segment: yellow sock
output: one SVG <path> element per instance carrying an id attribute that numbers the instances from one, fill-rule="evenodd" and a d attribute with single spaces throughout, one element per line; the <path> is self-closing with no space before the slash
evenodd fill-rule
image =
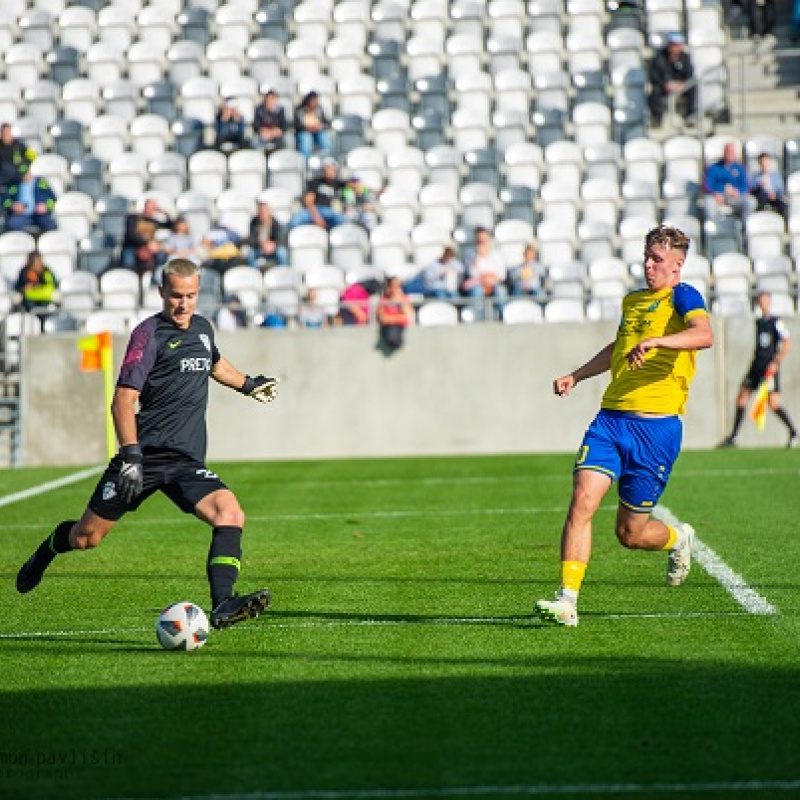
<path id="1" fill-rule="evenodd" d="M 678 532 L 673 526 L 667 525 L 667 529 L 669 534 L 668 539 L 666 543 L 662 548 L 664 550 L 669 550 L 673 549 L 678 539 Z"/>
<path id="2" fill-rule="evenodd" d="M 570 596 L 576 598 L 580 590 L 582 582 L 584 578 L 587 564 L 577 561 L 561 561 L 562 590 Z"/>

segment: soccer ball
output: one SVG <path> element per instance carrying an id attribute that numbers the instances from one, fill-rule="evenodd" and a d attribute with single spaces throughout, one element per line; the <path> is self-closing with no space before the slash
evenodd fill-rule
<path id="1" fill-rule="evenodd" d="M 156 634 L 159 642 L 166 650 L 193 650 L 201 647 L 205 644 L 209 629 L 209 623 L 205 612 L 198 606 L 188 601 L 181 601 L 173 604 L 165 608 L 160 614 L 156 622 Z"/>

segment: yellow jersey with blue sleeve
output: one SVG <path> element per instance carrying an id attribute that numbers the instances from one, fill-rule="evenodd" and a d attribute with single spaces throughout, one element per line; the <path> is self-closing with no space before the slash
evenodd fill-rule
<path id="1" fill-rule="evenodd" d="M 604 394 L 601 405 L 602 409 L 665 415 L 683 414 L 688 395 L 689 387 L 696 370 L 696 351 L 654 348 L 647 352 L 644 363 L 639 369 L 630 369 L 625 355 L 637 344 L 645 339 L 677 333 L 687 329 L 689 320 L 697 316 L 708 315 L 702 295 L 693 287 L 684 283 L 655 292 L 647 289 L 631 292 L 623 299 L 621 319 L 613 352 L 611 367 L 611 381 Z"/>

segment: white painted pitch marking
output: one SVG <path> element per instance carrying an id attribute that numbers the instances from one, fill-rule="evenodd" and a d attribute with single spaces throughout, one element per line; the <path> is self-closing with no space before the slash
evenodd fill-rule
<path id="1" fill-rule="evenodd" d="M 0 497 L 0 507 L 19 502 L 44 493 L 67 486 L 98 474 L 104 470 L 105 466 L 100 467 L 94 467 L 45 483 L 30 488 L 22 491 Z"/>
<path id="2" fill-rule="evenodd" d="M 267 615 L 257 622 L 251 622 L 248 626 L 231 628 L 236 633 L 267 629 L 308 629 L 353 627 L 448 626 L 517 624 L 538 622 L 538 618 L 532 616 L 509 617 L 405 619 L 321 620 L 310 620 L 303 622 L 275 622 Z M 19 640 L 43 638 L 78 638 L 82 636 L 138 634 L 151 631 L 151 626 L 126 628 L 84 629 L 19 632 L 13 633 L 0 633 L 0 640 Z M 593 619 L 624 620 L 647 619 L 677 619 L 742 618 L 751 616 L 750 612 L 683 612 L 659 613 L 603 614 L 591 615 Z"/>
<path id="3" fill-rule="evenodd" d="M 410 484 L 417 486 L 462 485 L 494 485 L 516 483 L 530 483 L 543 480 L 571 482 L 570 469 L 553 473 L 530 473 L 500 476 L 441 476 L 415 479 L 399 478 L 377 478 L 361 480 L 323 479 L 283 480 L 276 478 L 270 484 L 302 488 L 327 487 L 381 487 L 406 486 Z M 779 475 L 799 475 L 800 469 L 759 468 L 750 469 L 683 470 L 674 473 L 672 477 L 767 477 Z M 255 473 L 255 468 L 245 467 L 243 474 Z"/>
<path id="4" fill-rule="evenodd" d="M 778 609 L 749 586 L 743 577 L 731 569 L 721 558 L 718 554 L 696 537 L 693 552 L 693 558 L 709 575 L 719 582 L 726 591 L 750 614 L 767 615 L 778 613 Z M 674 526 L 680 524 L 680 520 L 666 507 L 658 505 L 652 515 L 669 525 Z"/>
<path id="5" fill-rule="evenodd" d="M 265 791 L 172 797 L 168 800 L 383 800 L 387 798 L 489 797 L 501 795 L 542 796 L 603 794 L 651 796 L 655 794 L 680 794 L 690 792 L 760 792 L 767 791 L 790 792 L 800 788 L 800 780 L 756 780 L 752 781 L 719 781 L 703 783 L 650 783 L 568 784 L 498 785 L 455 787 L 337 790 L 312 789 L 293 791 Z"/>

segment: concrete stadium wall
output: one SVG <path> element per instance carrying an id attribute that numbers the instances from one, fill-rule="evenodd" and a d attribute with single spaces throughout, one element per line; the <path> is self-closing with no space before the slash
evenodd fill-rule
<path id="1" fill-rule="evenodd" d="M 326 330 L 251 330 L 218 336 L 220 351 L 243 372 L 281 375 L 284 379 L 276 401 L 266 407 L 212 383 L 209 413 L 209 461 L 302 459 L 348 457 L 539 452 L 571 452 L 576 450 L 585 428 L 596 412 L 607 381 L 601 376 L 580 385 L 568 399 L 553 396 L 552 379 L 581 364 L 614 337 L 614 323 L 505 326 L 489 325 L 410 329 L 404 347 L 388 359 L 375 349 L 377 329 L 342 328 Z M 101 373 L 80 373 L 76 338 L 70 335 L 30 336 L 24 349 L 23 412 L 23 465 L 89 465 L 105 462 L 105 405 Z M 685 448 L 715 447 L 729 427 L 737 387 L 752 354 L 754 330 L 752 320 L 715 320 L 716 346 L 700 354 L 685 421 Z M 800 422 L 800 359 L 795 349 L 782 370 L 786 406 Z M 772 415 L 762 435 L 748 423 L 740 438 L 742 445 L 785 445 L 785 431 Z M 117 367 L 127 340 L 118 336 L 114 344 Z M 800 336 L 800 319 L 789 323 L 795 342 Z"/>

